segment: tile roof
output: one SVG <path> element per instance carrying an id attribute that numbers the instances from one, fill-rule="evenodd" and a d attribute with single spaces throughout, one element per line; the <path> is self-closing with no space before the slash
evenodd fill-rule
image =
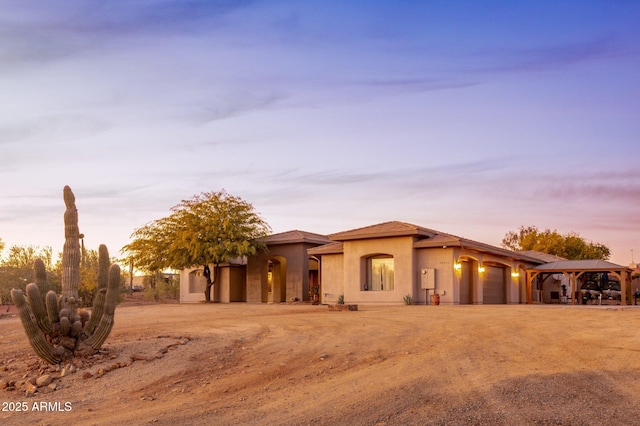
<path id="1" fill-rule="evenodd" d="M 434 236 L 437 232 L 432 230 L 408 223 L 397 221 L 392 221 L 350 230 L 328 235 L 331 240 L 341 241 L 387 237 L 404 236 Z"/>
<path id="2" fill-rule="evenodd" d="M 469 248 L 538 264 L 546 261 L 523 253 L 515 252 L 487 244 L 459 237 L 431 229 L 400 221 L 391 221 L 328 235 L 330 239 L 339 242 L 354 240 L 406 236 L 413 236 L 417 238 L 413 245 L 414 248 L 457 247 Z M 342 253 L 342 244 L 338 245 L 332 244 L 311 249 L 310 254 L 329 254 Z"/>
<path id="3" fill-rule="evenodd" d="M 517 252 L 488 244 L 448 234 L 440 233 L 430 238 L 425 238 L 414 243 L 414 248 L 455 247 L 459 247 L 492 253 L 494 254 L 537 264 L 543 263 L 546 261 L 523 252 Z"/>
<path id="4" fill-rule="evenodd" d="M 460 237 L 400 221 L 392 221 L 331 234 L 327 237 L 317 234 L 313 234 L 300 231 L 290 231 L 285 233 L 272 235 L 265 240 L 268 244 L 299 242 L 313 242 L 321 245 L 307 250 L 312 255 L 335 254 L 343 253 L 343 241 L 391 237 L 408 236 L 417 237 L 412 247 L 416 248 L 459 247 L 491 253 L 536 264 L 535 270 L 551 271 L 558 270 L 622 270 L 628 268 L 602 260 L 569 260 L 553 255 L 536 251 L 523 251 L 517 252 Z"/>
<path id="5" fill-rule="evenodd" d="M 322 245 L 332 242 L 327 236 L 299 230 L 292 230 L 284 232 L 273 234 L 259 240 L 268 245 L 285 244 L 306 243 Z"/>
<path id="6" fill-rule="evenodd" d="M 526 251 L 520 251 L 518 252 L 528 256 L 533 257 L 545 262 L 550 262 L 567 260 L 568 259 L 564 258 L 554 255 L 533 250 L 530 250 Z"/>
<path id="7" fill-rule="evenodd" d="M 309 249 L 307 251 L 309 255 L 318 255 L 335 254 L 339 254 L 343 253 L 343 242 L 331 242 L 331 243 Z"/>

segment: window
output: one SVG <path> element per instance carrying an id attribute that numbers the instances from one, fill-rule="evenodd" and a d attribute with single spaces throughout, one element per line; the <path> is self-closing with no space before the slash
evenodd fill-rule
<path id="1" fill-rule="evenodd" d="M 394 260 L 392 256 L 375 256 L 367 259 L 367 280 L 365 284 L 365 290 L 374 291 L 394 291 Z"/>
<path id="2" fill-rule="evenodd" d="M 190 273 L 189 276 L 189 293 L 202 293 L 206 288 L 206 277 L 204 277 L 202 270 L 198 270 Z"/>

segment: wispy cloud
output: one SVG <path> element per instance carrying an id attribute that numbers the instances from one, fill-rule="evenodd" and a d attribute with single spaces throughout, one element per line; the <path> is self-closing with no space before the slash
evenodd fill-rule
<path id="1" fill-rule="evenodd" d="M 229 96 L 226 100 L 207 104 L 203 102 L 198 102 L 194 104 L 186 105 L 181 109 L 181 113 L 199 123 L 206 123 L 214 121 L 226 119 L 254 111 L 258 111 L 277 107 L 287 96 L 282 92 L 258 93 L 244 90 L 236 92 L 233 96 Z"/>
<path id="2" fill-rule="evenodd" d="M 558 43 L 545 46 L 539 46 L 512 48 L 507 48 L 469 52 L 468 72 L 476 73 L 513 72 L 528 72 L 562 68 L 584 62 L 598 59 L 615 57 L 623 54 L 625 49 L 611 37 L 568 43 Z"/>
<path id="3" fill-rule="evenodd" d="M 39 2 L 8 0 L 4 6 L 6 11 L 1 20 L 8 24 L 20 25 L 30 29 L 42 29 L 54 34 L 59 34 L 68 37 L 72 34 L 82 36 L 130 33 L 153 32 L 191 31 L 236 11 L 255 3 L 253 0 L 172 0 L 131 2 L 124 0 L 113 0 L 108 3 L 89 4 L 80 0 L 69 0 L 58 4 L 44 5 Z"/>
<path id="4" fill-rule="evenodd" d="M 65 140 L 70 140 L 88 137 L 104 131 L 111 127 L 110 123 L 104 119 L 88 115 L 74 114 L 59 114 L 55 115 L 38 116 L 33 118 L 4 124 L 0 121 L 0 144 L 22 141 L 40 136 L 45 136 L 45 140 L 49 143 Z"/>
<path id="5" fill-rule="evenodd" d="M 385 78 L 367 80 L 367 79 L 344 84 L 347 86 L 364 87 L 370 90 L 392 90 L 398 92 L 405 92 L 409 91 L 413 93 L 420 92 L 424 92 L 461 89 L 475 86 L 481 83 L 477 81 L 448 81 L 444 79 L 432 78 L 428 78 L 396 77 L 397 78 L 383 79 Z"/>
<path id="6" fill-rule="evenodd" d="M 578 174 L 574 171 L 558 176 L 548 174 L 536 177 L 537 183 L 537 188 L 534 192 L 535 196 L 559 200 L 590 200 L 595 204 L 605 203 L 613 201 L 629 203 L 640 207 L 640 172 L 636 170 L 624 170 L 613 172 L 586 169 Z"/>
<path id="7" fill-rule="evenodd" d="M 3 65 L 0 74 L 35 67 L 81 55 L 90 55 L 112 44 L 121 48 L 131 43 L 132 38 L 141 38 L 138 43 L 147 37 L 171 37 L 181 34 L 198 34 L 204 31 L 210 34 L 228 26 L 223 23 L 226 16 L 254 4 L 253 0 L 237 0 L 233 1 L 219 0 L 204 1 L 200 0 L 164 0 L 160 2 L 133 2 L 117 0 L 106 3 L 88 3 L 78 0 L 71 0 L 49 5 L 38 2 L 9 0 L 3 3 L 0 18 L 0 59 Z"/>

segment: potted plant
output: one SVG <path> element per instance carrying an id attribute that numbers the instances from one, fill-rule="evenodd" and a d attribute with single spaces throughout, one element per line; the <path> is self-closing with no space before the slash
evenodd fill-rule
<path id="1" fill-rule="evenodd" d="M 318 284 L 314 284 L 316 285 L 313 285 L 310 292 L 311 294 L 312 303 L 315 304 L 319 304 L 319 293 L 320 287 Z"/>
<path id="2" fill-rule="evenodd" d="M 562 296 L 562 303 L 568 303 L 567 296 L 567 287 L 565 284 L 561 284 Z"/>

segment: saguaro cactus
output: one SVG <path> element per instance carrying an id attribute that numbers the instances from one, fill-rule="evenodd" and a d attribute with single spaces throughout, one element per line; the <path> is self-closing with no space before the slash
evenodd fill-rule
<path id="1" fill-rule="evenodd" d="M 118 265 L 110 265 L 108 250 L 103 244 L 99 248 L 99 270 L 97 286 L 98 290 L 91 312 L 84 310 L 79 312 L 77 307 L 80 260 L 80 235 L 78 227 L 78 218 L 74 195 L 69 187 L 65 186 L 63 191 L 66 210 L 64 215 L 65 231 L 65 241 L 62 260 L 62 294 L 58 295 L 52 291 L 48 291 L 43 299 L 42 293 L 48 288 L 44 263 L 39 259 L 34 262 L 34 282 L 26 286 L 26 296 L 20 289 L 13 289 L 10 294 L 16 306 L 31 346 L 39 357 L 52 364 L 59 363 L 77 355 L 83 355 L 97 351 L 107 338 L 113 326 L 120 283 L 120 269 Z"/>

